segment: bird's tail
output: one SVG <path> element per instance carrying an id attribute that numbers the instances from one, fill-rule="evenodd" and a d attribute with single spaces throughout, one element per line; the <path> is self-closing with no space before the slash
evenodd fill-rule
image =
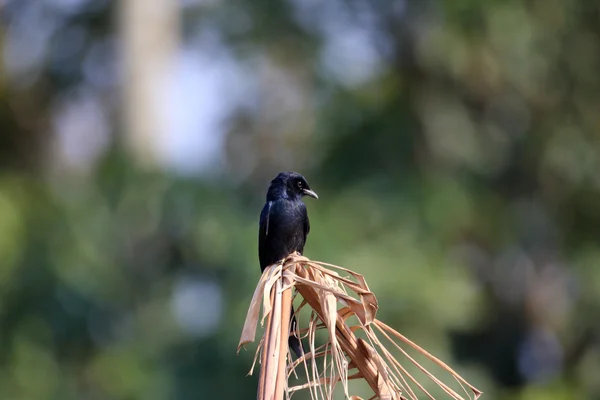
<path id="1" fill-rule="evenodd" d="M 291 314 L 290 333 L 288 341 L 288 344 L 298 358 L 302 357 L 303 353 L 303 349 L 301 341 L 296 335 L 296 331 L 297 321 L 294 312 L 293 305 L 291 309 Z"/>

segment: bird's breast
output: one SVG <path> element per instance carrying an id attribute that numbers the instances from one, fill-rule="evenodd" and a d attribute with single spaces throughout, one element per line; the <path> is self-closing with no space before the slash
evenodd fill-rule
<path id="1" fill-rule="evenodd" d="M 265 227 L 260 231 L 259 252 L 262 267 L 269 265 L 278 261 L 295 251 L 302 253 L 304 248 L 305 240 L 305 234 L 304 229 L 305 225 L 306 211 L 302 202 L 278 201 L 272 202 L 268 210 L 268 215 L 263 216 Z"/>

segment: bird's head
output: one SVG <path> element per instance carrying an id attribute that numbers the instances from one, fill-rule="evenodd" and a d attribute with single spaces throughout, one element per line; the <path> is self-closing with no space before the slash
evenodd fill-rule
<path id="1" fill-rule="evenodd" d="M 317 194 L 311 190 L 305 178 L 301 175 L 295 172 L 281 172 L 272 180 L 267 193 L 267 201 L 277 200 L 279 198 L 299 199 L 306 195 L 318 199 Z"/>

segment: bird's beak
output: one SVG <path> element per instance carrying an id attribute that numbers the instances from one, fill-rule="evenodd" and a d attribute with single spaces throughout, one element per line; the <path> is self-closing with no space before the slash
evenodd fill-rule
<path id="1" fill-rule="evenodd" d="M 318 195 L 313 191 L 309 189 L 303 189 L 304 196 L 305 195 L 312 197 L 316 199 L 318 199 Z"/>

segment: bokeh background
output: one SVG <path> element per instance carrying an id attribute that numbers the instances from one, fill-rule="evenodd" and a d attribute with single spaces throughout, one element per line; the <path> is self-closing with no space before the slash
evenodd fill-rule
<path id="1" fill-rule="evenodd" d="M 180 400 L 254 398 L 257 376 L 246 377 L 256 346 L 235 354 L 247 307 L 259 276 L 257 256 L 257 221 L 268 183 L 281 169 L 303 172 L 320 200 L 307 199 L 312 228 L 305 255 L 364 273 L 380 304 L 379 317 L 453 366 L 491 399 L 600 399 L 600 12 L 598 0 L 296 0 L 274 1 L 210 0 L 1 0 L 0 47 L 0 399 Z"/>

